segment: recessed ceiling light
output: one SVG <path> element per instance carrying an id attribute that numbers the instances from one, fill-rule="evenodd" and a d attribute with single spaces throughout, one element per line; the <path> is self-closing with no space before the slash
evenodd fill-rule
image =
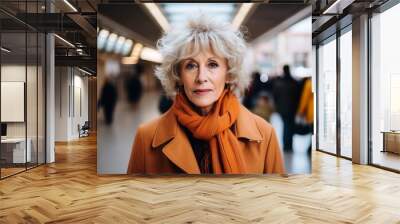
<path id="1" fill-rule="evenodd" d="M 75 45 L 74 45 L 70 42 L 60 36 L 56 34 L 53 35 L 69 46 L 73 48 L 75 48 Z"/>
<path id="2" fill-rule="evenodd" d="M 70 7 L 73 11 L 78 12 L 78 10 L 69 2 L 67 1 L 69 0 L 63 0 L 65 4 L 69 6 L 69 9 Z"/>
<path id="3" fill-rule="evenodd" d="M 78 71 L 79 70 L 84 73 L 91 76 L 92 74 L 93 76 L 93 74 L 85 70 L 78 67 Z"/>
<path id="4" fill-rule="evenodd" d="M 3 51 L 7 53 L 10 53 L 12 51 L 4 47 L 1 47 L 1 51 Z"/>

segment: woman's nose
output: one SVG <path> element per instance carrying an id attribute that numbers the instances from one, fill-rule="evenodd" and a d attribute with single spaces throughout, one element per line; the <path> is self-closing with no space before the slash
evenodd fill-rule
<path id="1" fill-rule="evenodd" d="M 206 67 L 204 66 L 200 66 L 198 71 L 197 80 L 195 80 L 199 83 L 207 82 L 208 80 L 208 71 Z"/>

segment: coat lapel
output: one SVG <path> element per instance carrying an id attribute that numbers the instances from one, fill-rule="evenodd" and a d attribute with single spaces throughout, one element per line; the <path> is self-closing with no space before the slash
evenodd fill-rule
<path id="1" fill-rule="evenodd" d="M 176 135 L 174 139 L 164 146 L 162 150 L 164 154 L 168 157 L 168 159 L 172 162 L 177 166 L 189 174 L 200 174 L 200 170 L 198 165 L 192 148 L 189 141 L 183 131 L 179 128 Z"/>
<path id="2" fill-rule="evenodd" d="M 235 133 L 238 138 L 245 138 L 251 141 L 261 141 L 263 138 L 260 130 L 255 119 L 253 114 L 247 109 L 243 106 L 241 104 L 239 114 L 236 123 Z"/>
<path id="3" fill-rule="evenodd" d="M 178 167 L 184 171 L 189 174 L 200 174 L 200 170 L 197 163 L 193 150 L 189 141 L 185 133 L 179 126 L 175 116 L 171 109 L 161 117 L 161 118 L 156 130 L 154 138 L 153 137 L 152 147 L 155 148 L 162 146 L 162 151 L 167 158 Z"/>
<path id="4" fill-rule="evenodd" d="M 161 117 L 152 142 L 152 148 L 162 148 L 157 150 L 162 150 L 163 154 L 173 163 L 188 174 L 200 174 L 200 170 L 190 143 L 185 133 L 178 124 L 175 116 L 171 110 L 169 110 Z M 240 106 L 239 115 L 235 127 L 235 135 L 239 138 L 244 138 L 253 141 L 261 141 L 263 138 L 256 121 L 250 111 L 247 110 L 244 106 Z"/>

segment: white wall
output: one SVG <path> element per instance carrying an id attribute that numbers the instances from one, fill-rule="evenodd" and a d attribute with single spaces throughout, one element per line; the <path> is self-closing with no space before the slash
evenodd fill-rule
<path id="1" fill-rule="evenodd" d="M 78 128 L 78 124 L 83 125 L 88 119 L 88 78 L 85 76 L 77 69 L 69 67 L 56 67 L 56 75 L 55 108 L 55 122 L 56 124 L 55 141 L 67 141 L 79 138 Z M 81 106 L 81 112 L 80 114 L 79 106 Z"/>
<path id="2" fill-rule="evenodd" d="M 78 124 L 83 125 L 85 121 L 88 121 L 88 79 L 85 75 L 85 77 L 78 75 L 76 75 L 76 69 L 75 72 L 73 85 L 74 89 L 72 98 L 75 100 L 70 104 L 75 106 L 72 108 L 71 131 L 70 135 L 71 133 L 72 138 L 77 138 L 79 137 L 78 128 Z"/>
<path id="3" fill-rule="evenodd" d="M 25 82 L 25 76 L 26 72 L 25 69 L 26 69 L 25 65 L 2 65 L 1 68 L 1 81 L 18 81 Z M 10 122 L 12 123 L 7 123 L 7 137 L 25 137 L 25 122 Z M 1 110 L 5 110 L 8 108 L 1 108 Z M 28 70 L 32 69 L 28 67 Z"/>
<path id="4" fill-rule="evenodd" d="M 28 73 L 29 74 L 36 74 L 36 67 L 32 66 L 18 65 L 1 65 L 1 81 L 11 81 L 26 82 L 25 78 L 26 74 L 26 68 Z M 7 122 L 7 137 L 25 137 L 25 122 Z M 27 102 L 29 103 L 34 100 L 31 98 L 36 98 L 36 88 L 27 88 L 27 98 L 28 96 Z M 29 122 L 36 119 L 36 114 L 27 113 Z M 30 84 L 36 85 L 36 81 L 32 84 L 32 80 L 29 80 Z M 33 125 L 28 125 L 28 128 L 33 127 Z M 7 110 L 7 108 L 1 108 L 1 110 Z M 36 104 L 30 106 L 36 106 Z M 35 117 L 31 117 L 32 114 Z M 30 133 L 29 129 L 27 133 Z M 36 130 L 36 127 L 33 128 Z"/>
<path id="5" fill-rule="evenodd" d="M 56 67 L 55 70 L 55 141 L 68 141 L 68 130 L 69 104 L 68 87 L 70 82 L 69 69 L 66 67 Z"/>
<path id="6" fill-rule="evenodd" d="M 1 67 L 1 82 L 24 82 L 26 86 L 26 107 L 24 102 L 22 108 L 18 108 L 23 115 L 26 111 L 26 120 L 19 122 L 7 122 L 7 137 L 12 138 L 23 138 L 27 136 L 31 143 L 30 147 L 32 152 L 32 161 L 36 163 L 36 159 L 39 158 L 39 163 L 44 163 L 44 152 L 45 148 L 44 136 L 45 132 L 44 128 L 45 124 L 44 115 L 44 101 L 45 97 L 44 82 L 44 76 L 41 66 L 31 65 L 25 66 L 25 64 L 3 64 Z M 0 110 L 13 113 L 10 107 L 2 107 Z M 7 97 L 7 95 L 2 95 L 2 98 Z M 38 157 L 37 157 L 37 153 L 39 153 Z"/>

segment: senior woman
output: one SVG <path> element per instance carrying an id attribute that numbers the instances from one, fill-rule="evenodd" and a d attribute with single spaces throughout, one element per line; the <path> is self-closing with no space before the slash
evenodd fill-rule
<path id="1" fill-rule="evenodd" d="M 128 167 L 128 173 L 155 174 L 175 173 L 202 174 L 210 173 L 225 174 L 285 173 L 283 160 L 275 132 L 272 126 L 264 120 L 251 112 L 241 105 L 235 93 L 243 92 L 249 83 L 249 74 L 246 70 L 245 61 L 245 55 L 246 45 L 241 32 L 234 29 L 228 24 L 221 23 L 203 16 L 197 19 L 190 20 L 186 25 L 176 29 L 172 29 L 159 40 L 158 45 L 159 50 L 163 56 L 163 62 L 156 70 L 156 74 L 167 94 L 175 101 L 170 109 L 158 118 L 140 126 L 137 130 Z"/>

